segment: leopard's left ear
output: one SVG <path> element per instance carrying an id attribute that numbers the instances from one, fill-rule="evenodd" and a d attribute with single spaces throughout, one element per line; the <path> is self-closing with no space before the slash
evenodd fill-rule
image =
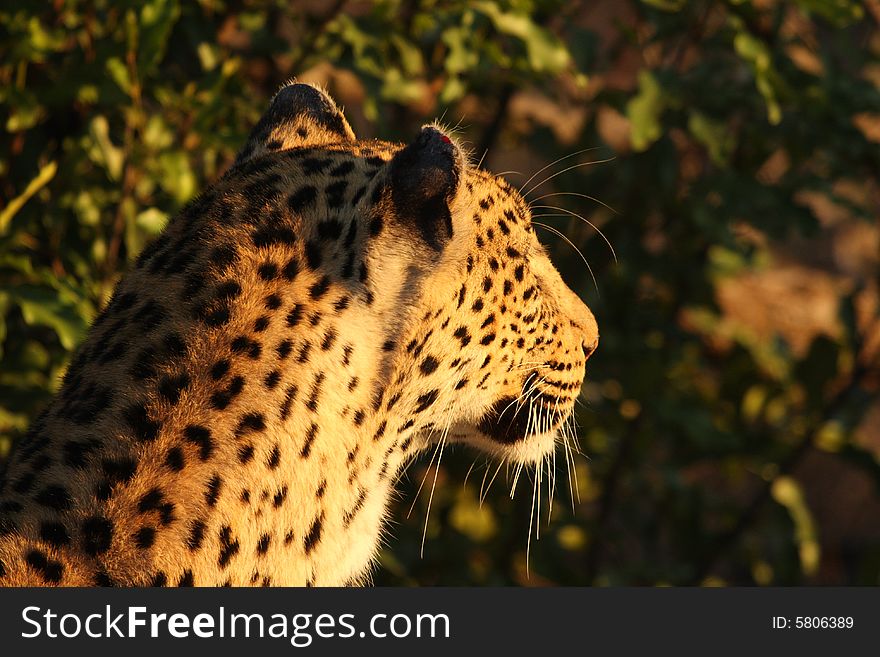
<path id="1" fill-rule="evenodd" d="M 342 112 L 328 95 L 316 87 L 308 84 L 295 83 L 287 85 L 277 92 L 266 111 L 252 131 L 245 145 L 236 157 L 236 165 L 263 153 L 298 147 L 309 147 L 355 140 L 355 135 Z"/>
<path id="2" fill-rule="evenodd" d="M 415 224 L 427 244 L 439 251 L 452 236 L 453 228 L 450 206 L 456 195 L 465 163 L 464 155 L 454 141 L 433 124 L 423 127 L 416 139 L 396 154 L 390 164 L 391 197 L 396 213 L 401 220 Z"/>

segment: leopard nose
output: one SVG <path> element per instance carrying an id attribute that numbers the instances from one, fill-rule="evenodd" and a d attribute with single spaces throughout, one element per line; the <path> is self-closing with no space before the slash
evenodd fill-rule
<path id="1" fill-rule="evenodd" d="M 587 341 L 582 342 L 582 348 L 584 355 L 585 360 L 589 359 L 591 355 L 595 352 L 598 347 L 599 343 L 599 338 L 597 335 L 592 341 L 588 343 Z"/>

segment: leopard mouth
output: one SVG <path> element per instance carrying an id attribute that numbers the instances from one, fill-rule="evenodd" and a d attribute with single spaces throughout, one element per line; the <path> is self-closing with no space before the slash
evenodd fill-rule
<path id="1" fill-rule="evenodd" d="M 560 399 L 546 394 L 533 395 L 526 401 L 516 397 L 505 397 L 495 402 L 477 423 L 478 430 L 485 436 L 498 443 L 505 445 L 514 445 L 533 437 L 556 432 L 563 423 L 569 414 L 568 406 L 560 410 Z"/>

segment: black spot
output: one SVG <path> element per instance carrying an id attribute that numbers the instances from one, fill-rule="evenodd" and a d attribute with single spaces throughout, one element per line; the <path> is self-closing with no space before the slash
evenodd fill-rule
<path id="1" fill-rule="evenodd" d="M 224 268 L 231 264 L 235 260 L 236 254 L 236 250 L 234 246 L 230 244 L 225 244 L 214 248 L 209 256 L 210 261 L 219 268 Z"/>
<path id="2" fill-rule="evenodd" d="M 169 469 L 175 472 L 179 472 L 183 470 L 185 466 L 185 461 L 183 451 L 180 447 L 173 447 L 168 452 L 165 459 L 165 463 Z"/>
<path id="3" fill-rule="evenodd" d="M 242 417 L 235 431 L 235 435 L 239 437 L 246 434 L 265 430 L 265 421 L 264 417 L 261 413 L 251 412 Z"/>
<path id="4" fill-rule="evenodd" d="M 503 292 L 504 296 L 508 296 L 512 293 L 513 289 L 513 285 L 511 281 L 509 280 L 505 280 L 503 287 Z"/>
<path id="5" fill-rule="evenodd" d="M 264 383 L 267 388 L 271 390 L 275 388 L 279 384 L 281 377 L 281 372 L 277 369 L 271 371 L 265 376 Z"/>
<path id="6" fill-rule="evenodd" d="M 206 325 L 216 328 L 224 325 L 229 322 L 231 316 L 229 307 L 226 305 L 221 305 L 217 307 L 209 307 L 205 305 L 195 307 L 198 315 Z"/>
<path id="7" fill-rule="evenodd" d="M 218 564 L 221 568 L 225 568 L 233 557 L 238 553 L 240 546 L 238 540 L 233 539 L 231 527 L 227 526 L 223 526 L 220 531 L 219 536 L 220 540 L 221 550 L 218 560 Z"/>
<path id="8" fill-rule="evenodd" d="M 485 346 L 491 344 L 495 339 L 497 335 L 493 333 L 488 333 L 480 340 L 480 344 Z"/>
<path id="9" fill-rule="evenodd" d="M 305 441 L 302 448 L 301 453 L 301 458 L 307 458 L 309 457 L 312 445 L 318 433 L 318 424 L 312 423 L 306 431 Z"/>
<path id="10" fill-rule="evenodd" d="M 286 280 L 291 281 L 295 279 L 299 272 L 299 266 L 298 262 L 295 258 L 291 258 L 286 264 L 282 270 L 282 274 Z"/>
<path id="11" fill-rule="evenodd" d="M 186 389 L 190 383 L 190 378 L 185 372 L 176 376 L 165 376 L 160 380 L 159 387 L 159 392 L 162 397 L 172 405 L 178 404 L 182 391 Z"/>
<path id="12" fill-rule="evenodd" d="M 306 554 L 310 554 L 320 540 L 322 531 L 323 515 L 321 515 L 314 520 L 308 533 L 304 539 L 304 543 L 303 543 Z"/>
<path id="13" fill-rule="evenodd" d="M 524 275 L 524 266 L 521 264 L 515 268 L 514 273 L 516 280 L 520 282 L 523 281 Z"/>
<path id="14" fill-rule="evenodd" d="M 273 507 L 277 508 L 281 507 L 285 501 L 287 496 L 288 490 L 287 486 L 283 486 L 279 491 L 277 491 L 273 498 Z"/>
<path id="15" fill-rule="evenodd" d="M 230 361 L 224 358 L 215 362 L 210 371 L 210 374 L 213 380 L 218 380 L 222 378 L 229 371 L 230 365 Z"/>
<path id="16" fill-rule="evenodd" d="M 335 341 L 337 335 L 335 329 L 329 328 L 325 334 L 321 346 L 321 351 L 327 351 L 331 348 Z"/>
<path id="17" fill-rule="evenodd" d="M 90 517 L 83 522 L 82 529 L 82 538 L 83 548 L 86 553 L 91 556 L 96 556 L 107 551 L 110 547 L 112 541 L 114 526 L 112 522 L 106 518 L 102 516 L 95 515 Z"/>
<path id="18" fill-rule="evenodd" d="M 189 442 L 199 447 L 201 460 L 207 460 L 210 456 L 214 448 L 213 443 L 209 429 L 203 426 L 197 425 L 188 425 L 184 430 L 184 438 Z"/>
<path id="19" fill-rule="evenodd" d="M 309 157 L 302 160 L 301 164 L 304 172 L 308 175 L 313 175 L 324 171 L 332 162 L 332 160 L 325 158 Z"/>
<path id="20" fill-rule="evenodd" d="M 253 232 L 251 236 L 254 244 L 259 248 L 268 247 L 274 245 L 280 245 L 293 246 L 296 242 L 296 235 L 290 227 L 279 225 L 262 225 Z"/>
<path id="21" fill-rule="evenodd" d="M 164 494 L 158 487 L 154 487 L 142 496 L 138 504 L 138 511 L 143 514 L 152 511 L 158 511 L 160 515 L 160 519 L 163 525 L 170 524 L 174 519 L 173 515 L 174 507 L 173 503 L 165 502 Z"/>
<path id="22" fill-rule="evenodd" d="M 279 466 L 281 458 L 280 446 L 276 444 L 274 447 L 267 460 L 267 467 L 270 469 L 275 469 Z"/>
<path id="23" fill-rule="evenodd" d="M 35 473 L 29 472 L 23 475 L 14 483 L 12 488 L 14 492 L 21 494 L 28 492 L 33 487 L 35 480 Z"/>
<path id="24" fill-rule="evenodd" d="M 265 305 L 267 309 L 272 310 L 276 310 L 281 306 L 282 302 L 280 296 L 276 294 L 270 294 L 265 297 Z"/>
<path id="25" fill-rule="evenodd" d="M 135 460 L 131 458 L 108 459 L 102 459 L 102 469 L 105 475 L 111 484 L 122 483 L 126 483 L 134 476 L 137 465 Z"/>
<path id="26" fill-rule="evenodd" d="M 287 321 L 287 326 L 292 328 L 298 325 L 302 318 L 304 310 L 303 304 L 295 304 L 292 310 L 288 313 L 286 321 Z"/>
<path id="27" fill-rule="evenodd" d="M 335 241 L 341 236 L 342 230 L 342 224 L 337 218 L 330 218 L 318 222 L 317 227 L 318 236 L 321 240 L 328 241 Z M 331 207 L 334 207 L 332 203 L 330 203 Z M 345 184 L 343 181 L 343 190 Z M 335 205 L 338 206 L 339 202 Z"/>
<path id="28" fill-rule="evenodd" d="M 298 363 L 304 363 L 308 362 L 311 348 L 311 345 L 308 341 L 301 346 L 297 359 Z"/>
<path id="29" fill-rule="evenodd" d="M 293 344 L 291 340 L 285 339 L 276 347 L 276 351 L 280 359 L 286 359 L 289 355 L 292 350 Z"/>
<path id="30" fill-rule="evenodd" d="M 26 556 L 25 560 L 27 564 L 43 577 L 44 580 L 50 583 L 59 583 L 62 579 L 64 570 L 63 565 L 59 562 L 48 558 L 44 552 L 35 549 L 29 551 Z"/>
<path id="31" fill-rule="evenodd" d="M 271 537 L 269 533 L 264 533 L 260 538 L 257 544 L 256 550 L 259 555 L 265 554 L 268 550 L 271 541 Z"/>
<path id="32" fill-rule="evenodd" d="M 314 300 L 320 299 L 328 290 L 330 285 L 330 277 L 325 275 L 311 286 L 309 290 L 310 297 Z"/>
<path id="33" fill-rule="evenodd" d="M 231 346 L 232 351 L 237 354 L 246 354 L 249 358 L 254 360 L 258 359 L 261 353 L 261 347 L 260 343 L 246 336 L 238 336 L 232 341 Z"/>
<path id="34" fill-rule="evenodd" d="M 298 387 L 295 385 L 290 385 L 285 392 L 285 398 L 281 405 L 280 414 L 280 418 L 282 421 L 286 420 L 289 415 L 292 405 L 298 391 Z"/>
<path id="35" fill-rule="evenodd" d="M 162 571 L 158 571 L 154 576 L 151 582 L 150 587 L 162 587 L 166 586 L 167 582 L 167 578 L 166 574 Z"/>
<path id="36" fill-rule="evenodd" d="M 94 585 L 98 587 L 114 587 L 117 585 L 104 570 L 98 570 L 94 576 Z"/>
<path id="37" fill-rule="evenodd" d="M 206 503 L 211 507 L 215 506 L 219 496 L 222 485 L 222 480 L 220 476 L 215 474 L 209 482 L 205 495 Z"/>
<path id="38" fill-rule="evenodd" d="M 265 262 L 259 266 L 257 271 L 260 278 L 265 281 L 273 281 L 278 275 L 278 265 L 273 262 Z"/>
<path id="39" fill-rule="evenodd" d="M 349 227 L 343 244 L 346 249 L 350 249 L 353 245 L 356 238 L 358 225 L 356 221 L 352 220 L 349 225 Z"/>
<path id="40" fill-rule="evenodd" d="M 343 518 L 345 527 L 349 527 L 357 514 L 363 507 L 366 500 L 367 495 L 365 490 L 361 489 L 357 499 L 352 509 L 346 511 Z"/>
<path id="41" fill-rule="evenodd" d="M 153 330 L 162 322 L 165 317 L 166 312 L 164 308 L 154 300 L 148 300 L 141 308 L 138 312 L 133 315 L 132 320 L 138 327 L 140 332 L 147 333 Z"/>
<path id="42" fill-rule="evenodd" d="M 425 358 L 420 365 L 420 369 L 423 375 L 427 375 L 433 373 L 437 369 L 439 365 L 439 361 L 431 355 L 425 357 Z"/>
<path id="43" fill-rule="evenodd" d="M 452 334 L 461 342 L 461 346 L 464 347 L 468 345 L 471 341 L 471 337 L 465 326 L 461 326 Z"/>
<path id="44" fill-rule="evenodd" d="M 155 363 L 157 355 L 153 347 L 146 347 L 140 351 L 131 367 L 129 371 L 134 378 L 139 379 L 146 379 L 152 377 L 155 373 Z"/>
<path id="45" fill-rule="evenodd" d="M 417 405 L 414 411 L 416 413 L 421 413 L 433 404 L 438 397 L 439 391 L 435 389 L 420 396 L 417 401 Z"/>
<path id="46" fill-rule="evenodd" d="M 136 546 L 142 549 L 149 549 L 155 543 L 155 529 L 151 527 L 143 527 L 134 533 L 134 539 Z"/>
<path id="47" fill-rule="evenodd" d="M 34 499 L 40 505 L 59 511 L 68 510 L 71 506 L 71 498 L 67 489 L 59 485 L 48 485 L 39 492 Z"/>
<path id="48" fill-rule="evenodd" d="M 323 382 L 326 376 L 325 372 L 319 372 L 315 377 L 310 394 L 310 396 L 306 404 L 306 406 L 310 411 L 315 412 L 317 411 L 318 399 L 321 392 Z"/>
<path id="49" fill-rule="evenodd" d="M 201 520 L 194 520 L 191 525 L 189 535 L 187 541 L 187 546 L 190 551 L 197 551 L 201 546 L 203 541 L 206 524 Z"/>
<path id="50" fill-rule="evenodd" d="M 252 460 L 254 455 L 255 449 L 253 445 L 244 445 L 239 448 L 237 453 L 239 461 L 244 465 L 248 463 Z"/>
<path id="51" fill-rule="evenodd" d="M 353 419 L 355 426 L 359 426 L 363 423 L 365 416 L 364 411 L 358 410 L 354 415 Z"/>
<path id="52" fill-rule="evenodd" d="M 206 281 L 204 274 L 201 272 L 189 272 L 184 280 L 183 295 L 182 295 L 184 299 L 190 299 L 194 297 L 204 288 Z"/>
<path id="53" fill-rule="evenodd" d="M 123 412 L 123 416 L 133 433 L 135 438 L 143 442 L 155 440 L 159 433 L 162 427 L 161 422 L 150 420 L 145 405 L 143 403 L 129 405 Z"/>
<path id="54" fill-rule="evenodd" d="M 64 443 L 62 448 L 64 455 L 64 464 L 69 467 L 78 469 L 85 467 L 88 455 L 97 447 L 96 443 L 90 440 L 82 441 L 71 440 Z"/>
<path id="55" fill-rule="evenodd" d="M 224 300 L 234 299 L 240 295 L 242 290 L 240 285 L 237 281 L 231 280 L 227 280 L 218 284 L 213 295 L 215 299 Z"/>
<path id="56" fill-rule="evenodd" d="M 334 167 L 330 172 L 329 175 L 335 177 L 346 175 L 351 172 L 354 168 L 354 164 L 352 160 L 348 160 L 342 162 Z"/>
<path id="57" fill-rule="evenodd" d="M 290 195 L 288 199 L 288 207 L 295 212 L 300 213 L 315 201 L 317 194 L 316 188 L 312 186 L 305 186 L 296 192 Z"/>
<path id="58" fill-rule="evenodd" d="M 310 269 L 315 270 L 321 266 L 322 260 L 321 248 L 320 243 L 314 240 L 309 240 L 305 246 L 305 252 L 307 264 Z"/>
<path id="59" fill-rule="evenodd" d="M 375 237 L 379 235 L 382 231 L 384 226 L 384 221 L 382 215 L 378 214 L 374 214 L 369 224 L 369 233 L 371 237 Z"/>
<path id="60" fill-rule="evenodd" d="M 224 410 L 241 391 L 244 385 L 244 378 L 240 376 L 235 376 L 230 381 L 226 389 L 212 394 L 211 399 L 211 404 L 215 409 Z"/>
<path id="61" fill-rule="evenodd" d="M 183 356 L 186 351 L 186 345 L 177 333 L 172 332 L 166 335 L 163 339 L 163 344 L 166 352 L 169 356 L 178 357 Z"/>
<path id="62" fill-rule="evenodd" d="M 180 578 L 177 585 L 179 587 L 191 587 L 195 586 L 193 574 L 191 570 L 187 569 L 183 573 Z"/>
<path id="63" fill-rule="evenodd" d="M 472 305 L 472 311 L 475 312 L 481 312 L 484 307 L 484 303 L 482 299 L 478 298 L 479 299 L 476 299 Z"/>
<path id="64" fill-rule="evenodd" d="M 346 295 L 342 295 L 334 304 L 334 310 L 339 312 L 347 308 L 350 302 L 350 296 Z"/>
<path id="65" fill-rule="evenodd" d="M 492 286 L 493 283 L 491 278 L 487 276 L 485 276 L 483 282 L 483 288 L 484 292 L 488 292 L 491 290 Z"/>
<path id="66" fill-rule="evenodd" d="M 70 541 L 69 533 L 65 525 L 59 522 L 51 521 L 44 521 L 40 526 L 40 539 L 54 546 L 59 547 L 67 545 Z"/>

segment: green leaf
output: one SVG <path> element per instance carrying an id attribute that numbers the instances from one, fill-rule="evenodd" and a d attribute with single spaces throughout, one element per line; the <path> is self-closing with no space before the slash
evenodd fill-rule
<path id="1" fill-rule="evenodd" d="M 109 124 L 107 118 L 101 114 L 93 118 L 89 125 L 89 135 L 91 139 L 92 145 L 88 152 L 90 159 L 97 164 L 105 169 L 112 180 L 118 181 L 121 177 L 124 161 L 123 151 L 112 142 L 109 136 Z"/>
<path id="2" fill-rule="evenodd" d="M 819 565 L 821 551 L 814 519 L 805 499 L 801 488 L 797 481 L 791 477 L 781 476 L 775 479 L 771 488 L 771 492 L 774 499 L 788 510 L 794 525 L 795 542 L 798 547 L 802 571 L 809 576 L 815 574 Z"/>
<path id="3" fill-rule="evenodd" d="M 131 93 L 132 87 L 128 69 L 121 59 L 117 57 L 110 57 L 106 63 L 106 67 L 111 78 L 120 88 L 124 92 L 128 95 Z"/>
<path id="4" fill-rule="evenodd" d="M 5 234 L 12 219 L 21 208 L 30 198 L 51 181 L 57 171 L 57 163 L 52 161 L 42 167 L 35 178 L 30 181 L 24 191 L 19 195 L 11 200 L 6 207 L 0 210 L 0 235 Z"/>
<path id="5" fill-rule="evenodd" d="M 731 153 L 736 146 L 734 136 L 725 122 L 712 120 L 705 115 L 697 111 L 690 112 L 688 123 L 688 129 L 695 138 L 706 147 L 713 162 L 719 166 L 725 166 Z"/>
<path id="6" fill-rule="evenodd" d="M 489 2 L 477 2 L 468 5 L 473 9 L 487 16 L 499 32 L 515 37 L 523 41 L 527 51 L 531 68 L 536 72 L 559 73 L 569 65 L 570 55 L 564 43 L 554 36 L 547 30 L 534 23 L 527 14 L 522 14 L 502 10 L 497 4 Z"/>
<path id="7" fill-rule="evenodd" d="M 163 230 L 168 220 L 168 215 L 157 208 L 148 208 L 137 215 L 135 221 L 137 226 L 142 229 L 151 236 L 156 236 Z"/>
<path id="8" fill-rule="evenodd" d="M 140 70 L 151 71 L 163 58 L 171 32 L 180 14 L 180 8 L 177 0 L 150 0 L 142 5 L 140 13 L 139 29 L 140 37 L 138 52 L 138 64 Z"/>
<path id="9" fill-rule="evenodd" d="M 637 151 L 645 151 L 662 136 L 663 130 L 660 120 L 661 115 L 666 106 L 662 89 L 656 79 L 649 70 L 643 69 L 638 74 L 639 88 L 639 93 L 627 102 L 626 109 L 626 114 L 630 121 L 632 127 L 631 138 L 633 149 Z"/>
<path id="10" fill-rule="evenodd" d="M 817 14 L 840 28 L 845 27 L 864 17 L 864 9 L 861 3 L 848 0 L 795 0 L 795 4 L 808 14 Z"/>
<path id="11" fill-rule="evenodd" d="M 768 122 L 772 125 L 778 125 L 781 120 L 781 108 L 779 103 L 777 90 L 780 78 L 773 68 L 771 55 L 766 45 L 757 38 L 744 30 L 740 30 L 734 38 L 734 46 L 737 54 L 751 65 L 755 78 L 757 88 L 763 97 L 766 105 Z"/>
<path id="12" fill-rule="evenodd" d="M 87 329 L 87 321 L 78 312 L 74 305 L 61 301 L 56 291 L 49 288 L 32 285 L 21 285 L 10 290 L 9 295 L 11 302 L 19 306 L 26 323 L 30 325 L 45 325 L 51 327 L 56 333 L 63 347 L 68 350 L 72 350 L 82 339 Z"/>

